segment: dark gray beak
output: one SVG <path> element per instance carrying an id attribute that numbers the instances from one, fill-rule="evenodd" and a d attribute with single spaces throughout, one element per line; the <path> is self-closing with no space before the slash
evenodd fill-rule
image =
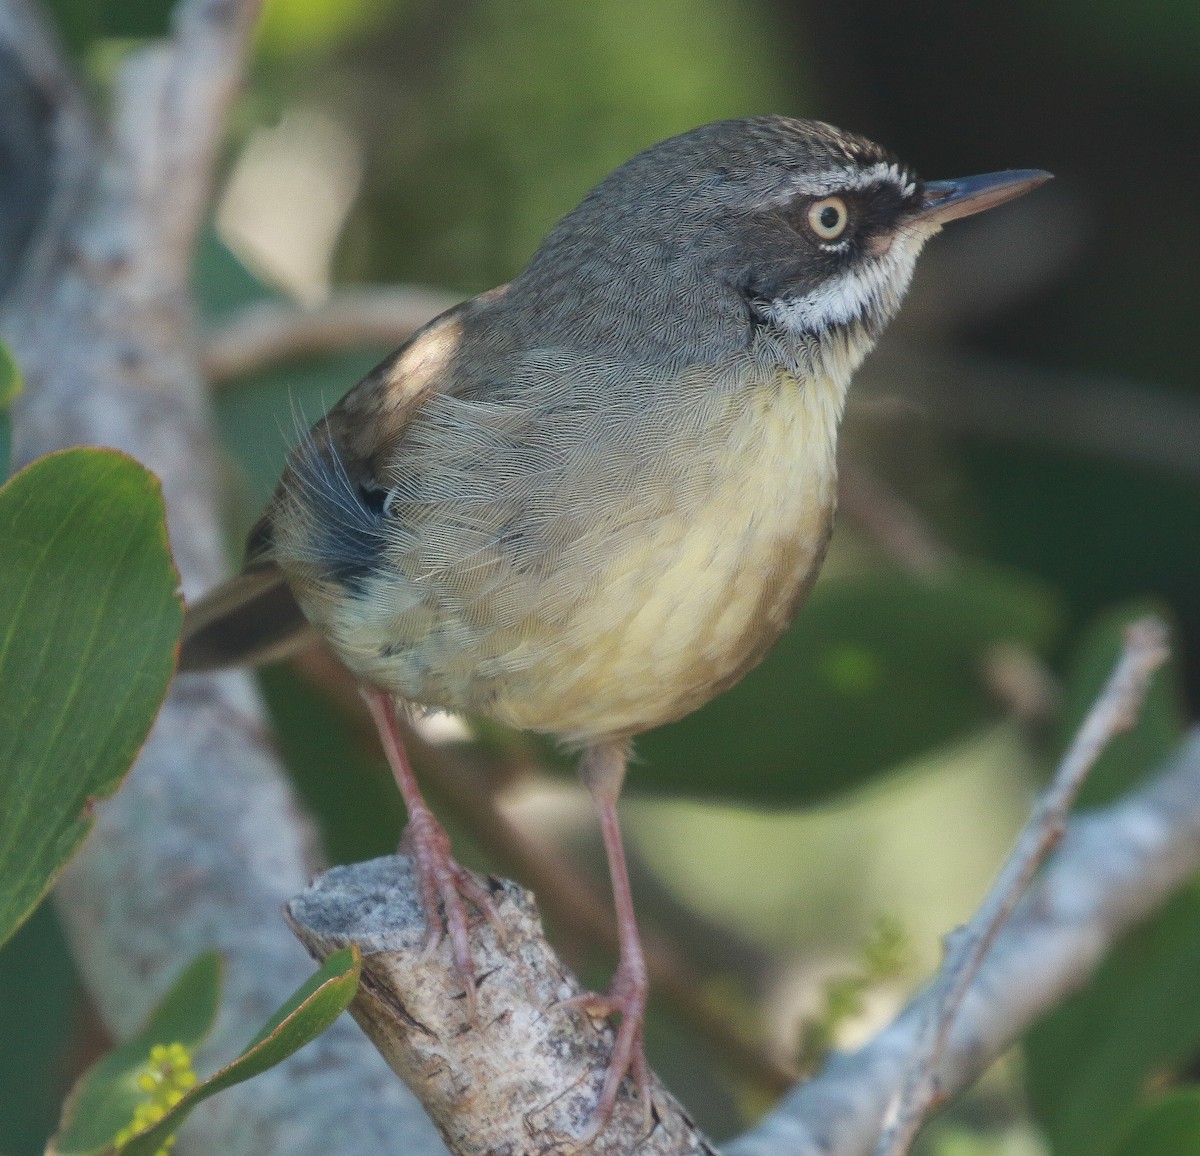
<path id="1" fill-rule="evenodd" d="M 1009 170 L 953 180 L 928 182 L 924 186 L 922 207 L 915 213 L 915 219 L 923 224 L 939 226 L 949 221 L 984 211 L 1023 195 L 1052 179 L 1052 174 L 1041 170 Z"/>

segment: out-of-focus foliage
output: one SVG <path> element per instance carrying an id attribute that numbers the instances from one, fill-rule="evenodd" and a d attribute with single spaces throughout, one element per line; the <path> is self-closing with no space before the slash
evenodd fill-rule
<path id="1" fill-rule="evenodd" d="M 10 352 L 4 344 L 0 342 L 0 410 L 6 410 L 21 389 L 21 377 L 19 369 Z"/>
<path id="2" fill-rule="evenodd" d="M 1200 1151 L 1200 1091 L 1188 1090 L 1175 1093 L 1149 1105 L 1138 1113 L 1124 1141 L 1117 1151 L 1119 1156 L 1179 1156 Z"/>
<path id="3" fill-rule="evenodd" d="M 1196 61 L 1200 56 L 1200 9 L 1188 0 L 1161 0 L 1134 6 L 1118 0 L 1058 0 L 1054 4 L 1025 0 L 1023 6 L 1031 18 L 1055 36 L 1083 42 L 1083 47 L 1102 61 L 1108 58 L 1116 67 L 1132 67 L 1157 83 L 1175 83 L 1185 93 L 1196 84 Z"/>
<path id="4" fill-rule="evenodd" d="M 768 6 L 752 0 L 667 0 L 564 4 L 554 0 L 493 0 L 464 8 L 426 1 L 408 3 L 394 38 L 383 41 L 359 63 L 362 88 L 339 97 L 344 108 L 376 108 L 366 128 L 380 154 L 382 172 L 369 173 L 361 208 L 352 220 L 341 264 L 347 273 L 424 281 L 475 292 L 506 280 L 522 266 L 549 227 L 609 170 L 656 140 L 720 117 L 790 109 L 804 80 L 785 66 L 770 30 Z M 432 34 L 441 44 L 435 61 L 404 39 L 408 31 L 420 42 Z M 384 77 L 394 68 L 405 69 L 412 83 L 396 89 Z M 372 88 L 377 77 L 388 93 L 382 106 Z"/>
<path id="5" fill-rule="evenodd" d="M 1051 641 L 1056 620 L 1053 599 L 1038 585 L 1009 574 L 968 567 L 932 583 L 891 572 L 878 572 L 819 586 L 791 628 L 755 672 L 697 713 L 645 736 L 638 744 L 644 760 L 634 775 L 639 788 L 780 804 L 816 803 L 864 784 L 887 769 L 995 719 L 999 709 L 982 676 L 988 646 L 1011 641 L 1039 650 Z"/>
<path id="6" fill-rule="evenodd" d="M 22 385 L 20 371 L 7 346 L 0 342 L 0 479 L 7 477 L 10 439 L 8 408 L 20 392 Z"/>
<path id="7" fill-rule="evenodd" d="M 6 1154 L 39 1156 L 57 1121 L 68 1084 L 63 1059 L 77 1044 L 79 1010 L 83 1005 L 82 993 L 66 942 L 49 905 L 43 904 L 0 951 L 0 992 L 6 993 L 0 1004 L 0 1086 L 6 1090 L 0 1101 L 0 1141 Z"/>
<path id="8" fill-rule="evenodd" d="M 266 57 L 282 58 L 327 52 L 330 47 L 350 37 L 368 32 L 375 22 L 394 16 L 405 7 L 406 0 L 266 0 L 258 28 L 257 45 L 259 52 Z"/>
<path id="9" fill-rule="evenodd" d="M 1102 1156 L 1115 1150 L 1149 1083 L 1176 1075 L 1200 1049 L 1200 1007 L 1195 997 L 1196 977 L 1200 968 L 1200 890 L 1193 886 L 1176 897 L 1162 914 L 1134 934 L 1104 963 L 1090 984 L 1033 1030 L 1026 1043 L 1030 1098 L 1057 1156 Z"/>
<path id="10" fill-rule="evenodd" d="M 1027 1038 L 1028 1085 L 1032 1104 L 1052 1141 L 1056 1156 L 1099 1156 L 1114 1151 L 1147 1083 L 1178 1067 L 1200 1051 L 1200 1002 L 1194 998 L 1195 978 L 1200 972 L 1200 888 L 1193 886 L 1178 895 L 1166 910 L 1128 938 L 1103 964 L 1089 985 L 1050 1014 Z M 1111 743 L 1087 783 L 1084 805 L 1101 805 L 1124 793 L 1151 769 L 1163 765 L 1184 732 L 1175 671 L 1170 665 L 1156 675 L 1137 725 Z M 1082 639 L 1071 661 L 1064 716 L 1064 738 L 1081 720 L 1116 659 L 1124 627 L 1150 608 L 1142 604 L 1120 608 L 1103 617 Z"/>

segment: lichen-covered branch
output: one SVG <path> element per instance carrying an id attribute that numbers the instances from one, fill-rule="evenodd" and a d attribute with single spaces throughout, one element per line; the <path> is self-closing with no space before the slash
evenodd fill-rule
<path id="1" fill-rule="evenodd" d="M 510 882 L 492 884 L 504 937 L 483 921 L 473 935 L 477 1012 L 472 1023 L 445 937 L 436 951 L 426 951 L 427 931 L 410 859 L 395 856 L 329 871 L 289 905 L 289 917 L 298 936 L 318 960 L 353 942 L 363 951 L 363 977 L 351 1011 L 392 1067 L 420 1097 L 455 1156 L 571 1151 L 573 1137 L 585 1133 L 611 1056 L 612 1027 L 581 1012 L 555 1006 L 580 994 L 582 988 L 546 941 L 532 896 Z M 591 1156 L 701 1156 L 715 1153 L 676 1100 L 655 1082 L 648 1128 L 644 1107 L 629 1090 L 621 1095 L 608 1126 L 588 1149 Z"/>

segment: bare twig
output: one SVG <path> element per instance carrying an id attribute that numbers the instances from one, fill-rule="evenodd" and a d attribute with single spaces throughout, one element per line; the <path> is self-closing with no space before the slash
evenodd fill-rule
<path id="1" fill-rule="evenodd" d="M 848 456 L 840 464 L 839 509 L 854 522 L 904 571 L 929 583 L 949 579 L 959 558 L 933 531 L 916 510 L 862 463 Z M 1001 642 L 988 647 L 982 655 L 980 672 L 988 689 L 1011 716 L 1027 724 L 1040 724 L 1052 716 L 1059 699 L 1056 680 L 1037 654 L 1022 644 Z"/>
<path id="2" fill-rule="evenodd" d="M 1070 808 L 1092 766 L 1113 737 L 1133 724 L 1152 675 L 1167 657 L 1165 625 L 1154 619 L 1146 619 L 1128 627 L 1123 653 L 1108 682 L 1079 729 L 1050 784 L 1020 834 L 1015 847 L 994 884 L 970 922 L 948 938 L 947 957 L 936 982 L 927 1026 L 909 1063 L 909 1074 L 889 1108 L 887 1125 L 876 1149 L 876 1156 L 904 1156 L 928 1113 L 945 1098 L 936 1075 L 962 1001 L 978 974 L 986 954 L 1043 861 L 1062 836 Z"/>
<path id="3" fill-rule="evenodd" d="M 207 336 L 202 353 L 202 367 L 211 384 L 223 385 L 284 361 L 353 347 L 378 345 L 390 348 L 398 346 L 429 320 L 454 304 L 457 299 L 451 295 L 418 287 L 398 286 L 339 290 L 327 302 L 306 311 L 276 301 L 254 304 L 213 329 Z"/>
<path id="4" fill-rule="evenodd" d="M 901 397 L 927 421 L 943 427 L 1031 445 L 1043 445 L 1099 455 L 1105 459 L 1171 472 L 1193 479 L 1200 475 L 1200 406 L 1194 397 L 1143 383 L 1074 372 L 1051 371 L 976 355 L 955 354 L 896 339 L 884 342 L 856 375 L 857 412 L 867 416 L 873 407 L 862 404 L 863 399 Z"/>
<path id="5" fill-rule="evenodd" d="M 1200 731 L 1197 727 L 1159 775 L 1120 802 L 1101 811 L 1072 817 L 1056 854 L 1039 875 L 1010 921 L 1001 929 L 965 997 L 941 1055 L 935 1080 L 944 1097 L 969 1086 L 1037 1020 L 1085 982 L 1122 935 L 1147 917 L 1200 868 Z M 885 1111 L 906 1079 L 910 1060 L 924 1036 L 938 991 L 931 986 L 916 998 L 898 1018 L 856 1053 L 833 1056 L 819 1076 L 795 1089 L 753 1129 L 724 1148 L 726 1156 L 865 1156 L 875 1151 Z"/>

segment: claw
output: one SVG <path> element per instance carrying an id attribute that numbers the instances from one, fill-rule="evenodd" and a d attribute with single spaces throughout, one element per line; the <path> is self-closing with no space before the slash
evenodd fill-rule
<path id="1" fill-rule="evenodd" d="M 653 1124 L 652 1086 L 649 1067 L 645 1058 L 643 1037 L 648 985 L 644 970 L 622 965 L 618 970 L 607 993 L 585 993 L 556 1004 L 555 1009 L 577 1009 L 593 1015 L 608 1016 L 619 1014 L 621 1018 L 604 1082 L 584 1132 L 572 1139 L 581 1148 L 591 1144 L 606 1126 L 614 1110 L 620 1086 L 626 1075 L 632 1076 L 637 1094 L 642 1102 L 647 1135 Z"/>
<path id="2" fill-rule="evenodd" d="M 469 1021 L 475 1022 L 477 1013 L 475 971 L 470 952 L 466 901 L 470 902 L 498 929 L 501 921 L 490 892 L 451 857 L 449 837 L 428 809 L 414 810 L 405 832 L 403 844 L 414 860 L 418 875 L 418 884 L 428 928 L 425 952 L 430 955 L 445 934 L 450 938 L 455 975 L 463 987 Z"/>

